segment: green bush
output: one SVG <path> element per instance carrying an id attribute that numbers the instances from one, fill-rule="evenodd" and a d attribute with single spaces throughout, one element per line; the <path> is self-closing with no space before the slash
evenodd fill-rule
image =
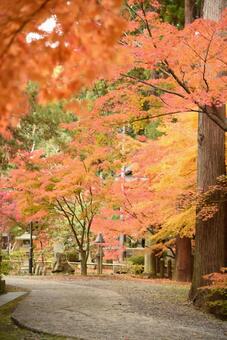
<path id="1" fill-rule="evenodd" d="M 133 265 L 144 265 L 144 256 L 140 255 L 141 256 L 137 255 L 134 255 L 136 256 L 132 256 L 127 260 Z"/>
<path id="2" fill-rule="evenodd" d="M 142 274 L 144 270 L 144 266 L 140 264 L 136 264 L 132 265 L 129 265 L 128 268 L 128 273 L 135 275 L 137 275 Z"/>
<path id="3" fill-rule="evenodd" d="M 2 254 L 2 257 L 1 270 L 0 274 L 8 275 L 10 272 L 12 268 L 12 267 L 9 260 L 9 255 L 7 254 Z"/>
<path id="4" fill-rule="evenodd" d="M 78 251 L 72 250 L 73 251 L 68 251 L 66 252 L 67 260 L 70 262 L 75 262 L 79 261 L 79 256 Z"/>

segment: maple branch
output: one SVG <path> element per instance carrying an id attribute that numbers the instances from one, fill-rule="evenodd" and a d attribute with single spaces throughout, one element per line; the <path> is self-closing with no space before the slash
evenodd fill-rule
<path id="1" fill-rule="evenodd" d="M 178 84 L 184 89 L 187 94 L 191 94 L 191 92 L 188 87 L 185 83 L 186 82 L 181 81 L 179 78 L 171 68 L 170 68 L 167 60 L 164 61 L 167 68 L 167 72 L 169 72 Z M 184 98 L 183 96 L 182 98 Z"/>
<path id="2" fill-rule="evenodd" d="M 74 216 L 75 214 L 75 210 L 74 210 L 70 207 L 69 203 L 65 198 L 63 195 L 62 198 L 64 202 L 69 210 L 70 213 L 71 211 L 71 215 Z"/>
<path id="3" fill-rule="evenodd" d="M 57 202 L 60 208 L 60 209 L 63 213 L 66 218 L 67 219 L 73 233 L 76 239 L 77 245 L 78 243 L 79 248 L 81 248 L 81 244 L 76 231 L 74 228 L 74 224 L 73 223 L 70 219 L 67 213 L 58 199 L 56 199 Z"/>
<path id="4" fill-rule="evenodd" d="M 89 224 L 88 225 L 86 237 L 87 243 L 87 247 L 86 252 L 87 250 L 86 260 L 88 259 L 90 247 L 90 231 L 92 223 L 94 216 L 95 215 L 93 215 L 90 220 Z"/>
<path id="5" fill-rule="evenodd" d="M 84 221 L 83 228 L 87 227 L 86 226 L 85 218 L 86 219 L 88 219 L 88 214 L 87 205 L 84 200 L 83 200 L 81 195 L 79 194 L 80 195 L 75 195 L 75 199 L 76 199 L 80 207 L 82 213 L 85 217 L 84 216 Z"/>
<path id="6" fill-rule="evenodd" d="M 184 89 L 187 94 L 191 94 L 191 92 L 185 82 L 180 80 L 179 78 L 171 68 L 169 65 L 168 61 L 166 59 L 161 63 L 166 69 L 167 70 L 162 70 L 163 72 L 171 75 L 180 86 Z M 137 12 L 133 10 L 136 15 L 144 22 L 148 31 L 149 37 L 152 38 L 152 35 L 151 30 L 149 24 L 147 20 L 146 13 L 144 9 L 143 4 L 141 4 L 141 9 L 143 13 L 144 17 L 143 19 Z M 185 98 L 184 96 L 179 94 L 180 93 L 174 93 L 168 92 L 164 89 L 158 89 L 164 91 L 167 93 L 174 94 L 183 98 Z M 158 49 L 157 48 L 156 44 L 152 41 L 154 48 Z M 151 86 L 155 88 L 153 85 L 146 82 L 145 84 Z M 128 7 L 132 10 L 132 9 L 129 5 Z M 141 81 L 139 82 L 144 82 L 142 81 Z"/>
<path id="7" fill-rule="evenodd" d="M 147 18 L 146 13 L 142 2 L 141 5 L 141 9 L 143 14 L 146 27 L 147 30 L 150 37 L 152 37 L 151 29 L 150 28 Z"/>
<path id="8" fill-rule="evenodd" d="M 213 32 L 213 33 L 208 44 L 208 45 L 205 56 L 203 70 L 203 79 L 205 83 L 207 88 L 207 93 L 209 90 L 209 85 L 205 76 L 206 74 L 206 69 L 207 61 L 211 45 L 211 43 L 212 43 L 215 32 Z"/>
<path id="9" fill-rule="evenodd" d="M 86 173 L 88 173 L 88 170 L 86 165 L 83 159 L 82 162 L 82 163 Z"/>
<path id="10" fill-rule="evenodd" d="M 78 202 L 80 206 L 82 213 L 84 213 L 84 206 L 82 200 L 81 194 L 80 192 L 77 196 L 76 194 L 76 199 Z"/>
<path id="11" fill-rule="evenodd" d="M 167 249 L 169 249 L 171 251 L 172 255 L 173 256 L 169 255 L 167 256 L 171 257 L 175 259 L 176 255 L 172 248 L 173 247 L 167 246 L 166 245 Z"/>
<path id="12" fill-rule="evenodd" d="M 15 40 L 18 35 L 32 19 L 41 11 L 42 11 L 50 0 L 45 0 L 28 18 L 23 22 L 22 23 L 14 33 L 13 35 L 6 46 L 3 50 L 0 56 L 0 59 L 4 58 L 4 57 L 9 50 L 13 44 Z"/>
<path id="13" fill-rule="evenodd" d="M 141 220 L 136 212 L 132 210 L 133 211 L 129 210 L 131 209 L 129 208 L 133 209 L 133 207 L 132 203 L 129 198 L 124 189 L 123 193 L 125 198 L 128 203 L 129 204 L 130 208 L 129 207 L 128 209 L 124 203 L 124 210 L 132 217 L 137 220 L 138 220 L 139 223 L 143 224 L 145 223 Z M 144 217 L 146 217 L 145 214 Z"/>
<path id="14" fill-rule="evenodd" d="M 73 211 L 69 205 L 67 201 L 64 197 L 62 197 L 69 210 L 73 213 L 73 217 L 74 216 L 76 220 L 79 224 L 81 226 L 82 230 L 85 228 L 85 224 L 82 223 L 76 214 L 74 210 L 74 213 Z"/>
<path id="15" fill-rule="evenodd" d="M 121 72 L 121 76 L 128 78 L 129 78 L 143 84 L 151 87 L 157 90 L 162 91 L 166 93 L 167 93 L 178 96 L 184 99 L 186 98 L 181 94 L 177 92 L 162 88 L 158 86 L 152 84 L 146 81 L 139 79 L 138 78 L 127 74 L 122 74 Z"/>
<path id="16" fill-rule="evenodd" d="M 222 130 L 227 131 L 227 119 L 223 121 L 217 116 L 211 113 L 208 113 L 196 100 L 195 103 L 199 107 L 201 111 L 197 110 L 184 111 L 180 111 L 165 113 L 154 116 L 141 118 L 132 121 L 138 121 L 147 119 L 152 118 L 156 118 L 169 115 L 181 113 L 185 113 L 194 112 L 203 113 L 207 114 L 208 117 L 219 126 Z M 124 77 L 127 77 L 149 86 L 150 86 L 158 90 L 178 96 L 184 99 L 186 98 L 182 95 L 176 92 L 164 89 L 149 83 L 149 82 L 141 80 L 133 76 L 124 74 L 120 74 Z M 190 90 L 189 90 L 185 84 L 181 82 L 181 81 L 170 68 L 168 70 L 181 87 L 189 94 L 191 94 Z"/>
<path id="17" fill-rule="evenodd" d="M 81 242 L 83 246 L 84 243 L 84 239 L 86 228 L 86 219 L 88 219 L 88 215 L 87 208 L 86 204 L 84 204 L 81 198 L 80 193 L 77 197 L 78 202 L 80 206 L 81 211 L 84 217 L 84 221 L 82 231 Z M 84 207 L 85 205 L 85 209 L 86 211 L 84 215 Z"/>
<path id="18" fill-rule="evenodd" d="M 93 210 L 93 194 L 91 186 L 89 187 L 90 197 L 90 204 L 92 215 L 94 213 Z"/>
<path id="19" fill-rule="evenodd" d="M 183 111 L 178 111 L 163 113 L 155 115 L 146 115 L 148 116 L 132 119 L 128 121 L 122 122 L 124 123 L 120 122 L 122 123 L 120 124 L 133 123 L 135 122 L 144 120 L 157 118 L 165 116 L 178 114 L 183 113 L 189 113 L 193 112 L 200 113 L 204 113 L 203 111 L 195 110 L 191 109 L 193 110 Z"/>
<path id="20" fill-rule="evenodd" d="M 141 16 L 129 5 L 128 4 L 126 1 L 126 7 L 136 15 L 146 26 L 146 22 L 145 19 Z"/>
<path id="21" fill-rule="evenodd" d="M 194 52 L 195 55 L 204 62 L 204 58 L 189 44 L 186 40 L 183 40 L 183 43 Z"/>

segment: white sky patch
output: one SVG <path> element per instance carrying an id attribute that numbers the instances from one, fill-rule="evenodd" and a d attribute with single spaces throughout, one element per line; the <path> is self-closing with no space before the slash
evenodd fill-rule
<path id="1" fill-rule="evenodd" d="M 47 33 L 52 33 L 54 29 L 55 29 L 57 25 L 57 21 L 56 16 L 52 15 L 52 16 L 43 22 L 38 28 L 38 29 Z"/>
<path id="2" fill-rule="evenodd" d="M 45 20 L 42 24 L 38 26 L 38 30 L 43 32 L 44 33 L 31 32 L 26 35 L 26 42 L 29 43 L 33 42 L 34 41 L 43 39 L 47 34 L 51 34 L 54 30 L 56 31 L 58 35 L 62 35 L 63 33 L 61 25 L 57 22 L 57 18 L 56 15 L 52 15 L 52 16 Z M 48 42 L 47 41 L 46 46 L 53 48 L 57 48 L 59 45 L 59 41 L 55 41 L 57 42 Z"/>
<path id="3" fill-rule="evenodd" d="M 31 32 L 27 34 L 26 37 L 26 42 L 28 43 L 32 43 L 30 42 L 34 41 L 38 40 L 43 39 L 43 35 L 40 34 L 35 32 Z"/>

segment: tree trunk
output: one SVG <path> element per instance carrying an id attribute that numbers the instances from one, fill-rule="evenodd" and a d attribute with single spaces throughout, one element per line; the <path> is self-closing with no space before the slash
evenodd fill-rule
<path id="1" fill-rule="evenodd" d="M 203 15 L 205 19 L 219 20 L 221 15 L 222 11 L 227 8 L 227 0 L 217 0 L 213 2 L 212 0 L 204 0 Z M 224 265 L 227 266 L 227 202 L 224 207 L 224 212 L 225 216 L 224 217 L 225 221 L 224 230 Z M 220 113 L 219 114 L 223 117 L 225 117 L 225 107 L 223 107 L 219 109 Z"/>
<path id="2" fill-rule="evenodd" d="M 200 221 L 197 216 L 196 223 L 195 252 L 193 279 L 190 294 L 190 298 L 194 298 L 196 294 L 197 288 L 207 283 L 203 277 L 206 274 L 217 271 L 225 264 L 226 252 L 225 245 L 226 233 L 224 205 L 220 203 L 219 211 L 213 218 L 206 221 Z M 217 177 L 225 174 L 225 134 L 223 130 L 217 126 L 214 122 L 210 120 L 206 114 L 199 114 L 198 137 L 197 185 L 199 191 L 205 192 L 210 185 L 215 185 Z M 204 0 L 203 15 L 205 19 L 217 20 L 220 18 L 222 10 L 227 6 L 227 0 Z M 212 107 L 206 108 L 223 119 L 225 118 L 225 106 L 218 108 Z"/>
<path id="3" fill-rule="evenodd" d="M 204 0 L 203 14 L 203 18 L 217 21 L 219 20 L 222 12 L 227 6 L 227 0 Z"/>
<path id="4" fill-rule="evenodd" d="M 195 18 L 194 17 L 195 1 L 196 0 L 185 0 L 185 25 L 189 24 L 194 21 Z"/>
<path id="5" fill-rule="evenodd" d="M 87 255 L 85 250 L 81 250 L 80 252 L 81 260 L 81 275 L 86 276 L 87 274 L 87 258 L 86 254 Z"/>
<path id="6" fill-rule="evenodd" d="M 176 239 L 176 279 L 177 281 L 190 282 L 192 279 L 192 260 L 191 243 L 191 239 L 187 237 L 180 238 L 179 235 Z"/>
<path id="7" fill-rule="evenodd" d="M 206 274 L 219 271 L 220 267 L 224 265 L 225 221 L 224 206 L 220 203 L 219 211 L 213 218 L 206 221 L 203 221 L 197 218 L 196 223 L 195 252 L 194 270 L 191 290 L 190 295 L 192 299 L 195 295 L 198 287 L 207 284 L 203 277 Z M 225 172 L 225 133 L 214 122 L 210 120 L 206 114 L 201 113 L 199 116 L 198 137 L 198 153 L 197 176 L 197 184 L 198 190 L 205 192 L 212 185 L 216 184 L 216 178 L 226 173 Z M 225 115 L 224 107 L 221 109 L 207 108 L 213 111 L 213 114 L 218 114 L 222 119 Z"/>

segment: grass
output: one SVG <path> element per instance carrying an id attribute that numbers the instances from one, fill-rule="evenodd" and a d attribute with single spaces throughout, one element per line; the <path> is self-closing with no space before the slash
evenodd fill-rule
<path id="1" fill-rule="evenodd" d="M 11 318 L 11 316 L 18 303 L 24 298 L 19 298 L 1 307 L 0 308 L 0 339 L 3 340 L 64 340 L 68 339 L 66 337 L 56 336 L 52 336 L 47 334 L 37 333 L 31 331 L 24 328 L 21 328 L 14 324 L 14 323 Z M 12 289 L 14 288 L 10 286 L 8 291 L 14 291 L 17 289 Z"/>

